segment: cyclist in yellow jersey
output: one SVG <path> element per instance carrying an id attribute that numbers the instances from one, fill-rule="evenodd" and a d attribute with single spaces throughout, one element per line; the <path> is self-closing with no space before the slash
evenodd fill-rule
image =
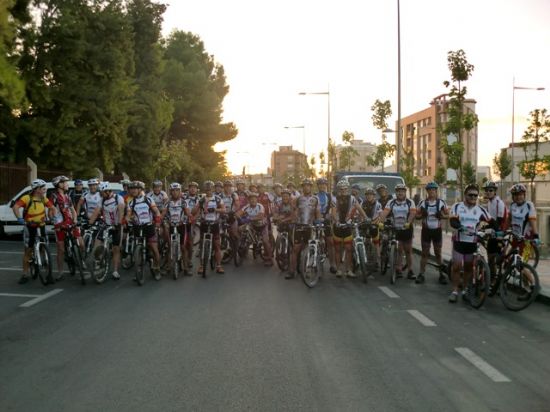
<path id="1" fill-rule="evenodd" d="M 49 217 L 52 218 L 55 214 L 55 209 L 52 202 L 46 196 L 46 181 L 38 179 L 31 182 L 31 190 L 30 194 L 22 196 L 15 204 L 12 209 L 19 223 L 25 225 L 24 230 L 24 244 L 25 246 L 23 260 L 23 274 L 18 284 L 28 283 L 29 278 L 29 262 L 34 244 L 39 231 L 41 236 L 45 236 L 45 231 L 46 209 L 47 207 Z M 21 216 L 20 212 L 20 208 L 24 208 Z"/>

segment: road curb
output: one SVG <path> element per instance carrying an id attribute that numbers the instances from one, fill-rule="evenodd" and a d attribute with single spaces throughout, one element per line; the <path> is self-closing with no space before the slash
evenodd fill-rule
<path id="1" fill-rule="evenodd" d="M 545 294 L 549 292 L 542 290 L 541 291 L 538 295 L 536 301 L 546 305 L 550 305 L 550 294 Z M 413 245 L 413 252 L 418 255 L 421 255 L 421 249 L 418 248 Z M 429 260 L 435 263 L 435 259 L 433 255 L 430 254 L 430 256 Z M 443 257 L 443 261 L 446 266 L 450 260 Z"/>

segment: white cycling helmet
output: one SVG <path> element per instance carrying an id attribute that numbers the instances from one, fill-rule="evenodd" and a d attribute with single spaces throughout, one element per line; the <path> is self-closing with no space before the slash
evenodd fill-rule
<path id="1" fill-rule="evenodd" d="M 61 183 L 71 180 L 69 178 L 63 175 L 62 175 L 60 176 L 55 177 L 52 181 L 53 186 L 56 187 Z"/>
<path id="2" fill-rule="evenodd" d="M 181 190 L 181 184 L 176 182 L 170 184 L 170 190 Z"/>
<path id="3" fill-rule="evenodd" d="M 98 185 L 99 183 L 99 179 L 95 178 L 91 178 L 93 179 L 89 179 L 87 183 L 89 185 L 87 186 L 94 185 Z"/>
<path id="4" fill-rule="evenodd" d="M 106 191 L 111 190 L 109 186 L 109 182 L 103 182 L 99 184 L 99 191 Z"/>
<path id="5" fill-rule="evenodd" d="M 46 182 L 44 180 L 40 179 L 35 179 L 37 180 L 33 180 L 31 184 L 31 188 L 32 190 L 46 186 Z"/>
<path id="6" fill-rule="evenodd" d="M 348 181 L 346 180 L 340 180 L 337 184 L 337 189 L 349 189 L 350 186 Z"/>

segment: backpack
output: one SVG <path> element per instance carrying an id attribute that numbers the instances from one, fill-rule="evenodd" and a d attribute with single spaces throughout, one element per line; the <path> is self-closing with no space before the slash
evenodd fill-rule
<path id="1" fill-rule="evenodd" d="M 45 211 L 47 207 L 47 199 L 44 198 L 44 197 L 39 201 L 35 200 L 33 196 L 31 195 L 29 195 L 29 201 L 26 207 L 24 208 L 22 217 L 25 218 L 27 214 L 29 209 L 31 208 L 33 204 L 41 202 L 44 206 Z"/>

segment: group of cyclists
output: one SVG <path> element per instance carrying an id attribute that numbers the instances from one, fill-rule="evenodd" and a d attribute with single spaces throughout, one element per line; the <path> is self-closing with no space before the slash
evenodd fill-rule
<path id="1" fill-rule="evenodd" d="M 457 302 L 462 284 L 467 285 L 472 275 L 473 258 L 478 241 L 476 232 L 482 221 L 497 233 L 509 229 L 521 236 L 538 241 L 535 206 L 526 197 L 526 186 L 516 183 L 510 190 L 512 202 L 508 208 L 497 194 L 497 185 L 489 181 L 483 186 L 487 207 L 479 204 L 480 187 L 472 184 L 465 186 L 463 200 L 450 207 L 439 196 L 437 183 L 431 182 L 424 187 L 428 196 L 417 204 L 407 196 L 407 185 L 396 184 L 393 195 L 383 183 L 362 191 L 358 185 L 351 186 L 347 180 L 338 181 L 334 193 L 329 192 L 327 179 L 303 180 L 299 191 L 293 184 L 274 184 L 272 193 L 262 184 L 250 184 L 247 188 L 244 180 L 217 182 L 205 181 L 199 194 L 199 183 L 191 182 L 185 187 L 176 182 L 170 184 L 166 193 L 160 180 L 154 181 L 148 193 L 142 181 L 122 181 L 123 191 L 117 194 L 108 182 L 101 182 L 96 178 L 88 180 L 86 191 L 81 180 L 76 180 L 74 189 L 70 192 L 66 175 L 52 179 L 54 193 L 46 198 L 46 181 L 39 179 L 33 180 L 30 194 L 21 197 L 12 208 L 20 223 L 24 225 L 24 250 L 22 284 L 29 280 L 29 260 L 34 242 L 39 235 L 44 236 L 47 218 L 54 223 L 57 249 L 57 280 L 63 279 L 64 239 L 69 231 L 83 250 L 81 229 L 100 222 L 113 228 L 112 278 L 118 281 L 123 241 L 133 227 L 142 227 L 152 258 L 152 270 L 161 275 L 158 241 L 169 242 L 170 227 L 176 227 L 179 234 L 183 273 L 191 276 L 195 227 L 199 224 L 201 240 L 205 232 L 212 234 L 215 269 L 216 273 L 224 273 L 219 232 L 224 228 L 237 245 L 243 226 L 252 228 L 261 240 L 264 266 L 273 266 L 274 232 L 288 231 L 291 245 L 288 269 L 285 278 L 292 279 L 300 269 L 298 264 L 300 254 L 310 239 L 312 227 L 322 225 L 330 272 L 339 277 L 355 278 L 352 245 L 354 236 L 350 222 L 363 222 L 361 234 L 373 244 L 376 250 L 375 259 L 380 259 L 380 235 L 387 227 L 391 227 L 398 241 L 400 258 L 395 262 L 397 277 L 402 277 L 406 269 L 406 277 L 418 284 L 424 283 L 427 264 L 432 246 L 437 264 L 442 267 L 443 221 L 447 218 L 454 231 L 452 239 L 452 269 L 450 275 L 453 289 L 449 297 L 451 303 Z M 415 220 L 421 222 L 421 257 L 418 275 L 413 272 L 412 247 Z M 496 236 L 487 243 L 489 264 L 494 268 L 496 257 L 502 250 Z M 447 285 L 447 276 L 440 270 L 439 283 Z M 103 240 L 99 234 L 94 242 L 99 245 Z M 202 261 L 197 272 L 205 274 Z"/>

